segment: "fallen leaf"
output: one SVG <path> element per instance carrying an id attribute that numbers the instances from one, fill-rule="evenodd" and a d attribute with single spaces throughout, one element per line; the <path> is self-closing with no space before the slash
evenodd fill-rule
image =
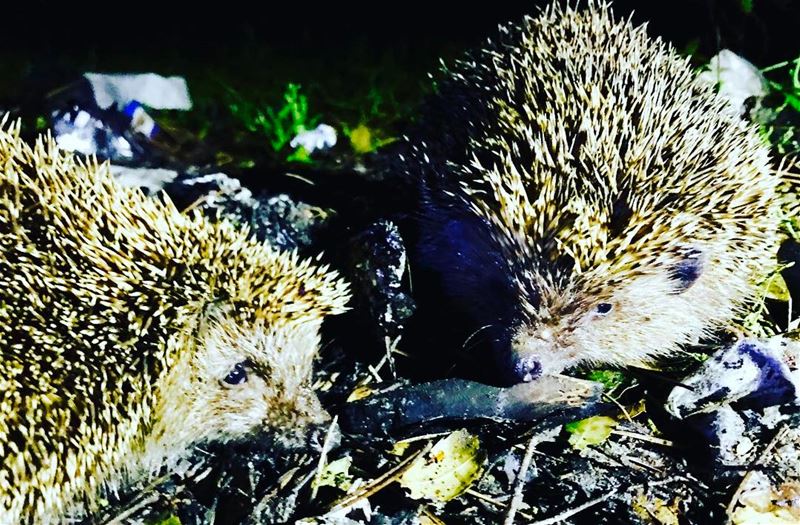
<path id="1" fill-rule="evenodd" d="M 401 477 L 400 484 L 409 491 L 410 498 L 448 501 L 463 493 L 481 474 L 486 457 L 485 453 L 480 448 L 480 443 L 477 437 L 470 434 L 465 430 L 458 430 L 437 442 L 427 454 L 417 459 Z"/>
<path id="2" fill-rule="evenodd" d="M 591 445 L 596 445 L 602 443 L 607 439 L 618 422 L 611 417 L 603 416 L 595 416 L 564 425 L 565 429 L 570 433 L 569 442 L 575 450 L 582 450 Z"/>
<path id="3" fill-rule="evenodd" d="M 313 483 L 314 488 L 329 486 L 337 488 L 344 491 L 348 490 L 352 484 L 352 475 L 348 472 L 352 464 L 352 459 L 349 455 L 328 463 L 321 474 Z"/>

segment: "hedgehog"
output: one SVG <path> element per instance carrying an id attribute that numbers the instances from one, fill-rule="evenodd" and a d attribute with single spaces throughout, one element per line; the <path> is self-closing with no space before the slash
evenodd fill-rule
<path id="1" fill-rule="evenodd" d="M 445 299 L 439 306 L 455 313 L 470 343 L 481 339 L 496 372 L 503 382 L 531 381 L 542 374 L 556 374 L 577 365 L 653 367 L 661 359 L 730 325 L 758 295 L 758 285 L 776 269 L 782 196 L 789 178 L 773 167 L 769 151 L 755 125 L 744 122 L 727 102 L 694 75 L 687 58 L 681 58 L 669 44 L 647 35 L 646 28 L 615 17 L 609 4 L 591 1 L 579 6 L 555 3 L 517 25 L 506 25 L 481 49 L 443 69 L 435 90 L 396 160 L 417 189 L 417 239 L 412 268 L 431 275 Z"/>
<path id="2" fill-rule="evenodd" d="M 213 441 L 227 443 L 266 431 L 296 445 L 327 417 L 310 386 L 312 363 L 318 351 L 322 318 L 345 311 L 349 288 L 337 274 L 315 260 L 301 260 L 295 252 L 280 252 L 253 239 L 247 231 L 197 213 L 181 214 L 167 198 L 147 198 L 139 189 L 122 187 L 113 180 L 107 165 L 77 159 L 58 151 L 51 138 L 41 139 L 32 147 L 20 140 L 18 124 L 0 128 L 0 445 L 0 524 L 60 523 L 96 513 L 100 497 L 176 464 L 196 444 Z"/>

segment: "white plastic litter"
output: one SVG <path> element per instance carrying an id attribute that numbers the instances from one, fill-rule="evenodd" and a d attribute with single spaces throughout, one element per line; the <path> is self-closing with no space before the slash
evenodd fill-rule
<path id="1" fill-rule="evenodd" d="M 165 77 L 154 73 L 132 74 L 115 74 L 85 73 L 84 76 L 91 85 L 96 102 L 100 108 L 106 109 L 115 103 L 120 109 L 132 101 L 137 101 L 144 105 L 154 109 L 164 109 L 187 110 L 191 109 L 192 103 L 185 78 L 178 76 Z"/>
<path id="2" fill-rule="evenodd" d="M 64 151 L 76 152 L 85 155 L 100 155 L 109 158 L 128 160 L 133 159 L 133 153 L 131 145 L 124 137 L 109 134 L 101 121 L 96 119 L 86 111 L 80 110 L 75 114 L 65 113 L 54 120 L 53 130 L 57 146 Z M 103 136 L 104 148 L 98 148 L 98 136 Z"/>
<path id="3" fill-rule="evenodd" d="M 335 146 L 337 139 L 336 131 L 332 126 L 325 124 L 319 124 L 315 129 L 300 132 L 291 140 L 290 145 L 293 149 L 302 146 L 309 154 L 318 149 L 326 149 Z"/>
<path id="4" fill-rule="evenodd" d="M 727 465 L 740 465 L 745 463 L 749 453 L 753 450 L 754 445 L 752 440 L 746 434 L 746 426 L 744 420 L 734 409 L 729 406 L 723 406 L 716 411 L 714 422 L 715 432 L 719 440 L 718 451 L 721 461 Z"/>
<path id="5" fill-rule="evenodd" d="M 72 121 L 67 118 L 57 121 L 55 128 L 55 139 L 58 146 L 61 150 L 76 152 L 86 155 L 92 154 L 96 152 L 94 138 L 95 130 L 93 125 L 90 126 L 91 117 L 86 111 L 79 111 Z"/>
<path id="6" fill-rule="evenodd" d="M 708 70 L 699 74 L 698 78 L 713 85 L 719 85 L 719 93 L 730 102 L 731 106 L 736 110 L 739 115 L 744 115 L 746 109 L 745 102 L 748 98 L 755 97 L 759 99 L 764 97 L 768 92 L 766 81 L 760 71 L 751 63 L 728 49 L 724 49 L 710 60 Z"/>
<path id="7" fill-rule="evenodd" d="M 729 347 L 719 350 L 692 375 L 682 380 L 682 386 L 675 387 L 669 395 L 666 408 L 675 417 L 684 418 L 697 413 L 716 411 L 723 405 L 732 403 L 750 395 L 761 389 L 775 388 L 785 382 L 791 384 L 795 393 L 795 402 L 800 402 L 800 377 L 792 366 L 797 366 L 793 356 L 798 352 L 798 347 L 784 338 L 775 337 L 768 340 L 743 339 Z"/>
<path id="8" fill-rule="evenodd" d="M 158 168 L 135 168 L 117 165 L 111 165 L 110 170 L 112 174 L 121 185 L 131 187 L 139 187 L 145 189 L 149 194 L 154 194 L 163 189 L 164 186 L 174 180 L 178 177 L 178 173 L 173 170 Z"/>
<path id="9" fill-rule="evenodd" d="M 240 181 L 223 173 L 213 173 L 193 178 L 184 182 L 188 186 L 192 186 L 213 183 L 219 185 L 219 191 L 212 191 L 208 192 L 204 199 L 205 204 L 212 208 L 216 206 L 216 202 L 220 194 L 222 194 L 233 200 L 254 208 L 258 207 L 259 203 L 253 196 L 252 192 L 247 188 L 242 186 Z"/>

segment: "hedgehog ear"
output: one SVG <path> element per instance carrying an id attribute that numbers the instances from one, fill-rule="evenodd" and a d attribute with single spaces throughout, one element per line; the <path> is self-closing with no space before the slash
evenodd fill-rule
<path id="1" fill-rule="evenodd" d="M 705 263 L 702 251 L 696 248 L 691 248 L 681 251 L 679 255 L 680 260 L 669 268 L 669 275 L 672 280 L 676 281 L 676 287 L 673 293 L 679 294 L 684 292 L 693 285 L 703 272 Z"/>

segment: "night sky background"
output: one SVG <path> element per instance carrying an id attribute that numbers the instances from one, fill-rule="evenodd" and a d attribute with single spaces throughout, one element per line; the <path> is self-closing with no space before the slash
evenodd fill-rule
<path id="1" fill-rule="evenodd" d="M 543 1 L 442 2 L 351 3 L 261 2 L 256 7 L 240 2 L 213 2 L 210 6 L 199 7 L 200 3 L 181 7 L 151 0 L 130 3 L 92 2 L 59 3 L 36 0 L 16 6 L 3 14 L 2 40 L 6 49 L 52 57 L 67 54 L 128 54 L 132 51 L 155 53 L 174 50 L 190 53 L 186 58 L 199 59 L 224 49 L 234 50 L 242 46 L 263 46 L 304 52 L 345 50 L 354 44 L 365 42 L 377 49 L 407 48 L 435 50 L 451 43 L 475 44 L 498 24 L 534 12 Z M 726 46 L 758 62 L 783 61 L 800 51 L 800 2 L 793 0 L 675 0 L 665 1 L 617 0 L 614 4 L 617 11 L 626 15 L 635 9 L 634 20 L 650 22 L 654 32 L 666 37 L 680 47 L 694 39 L 699 39 L 700 49 L 707 52 Z"/>
<path id="2" fill-rule="evenodd" d="M 0 91 L 7 96 L 19 88 L 17 81 L 29 76 L 89 69 L 153 71 L 191 75 L 198 70 L 220 72 L 220 76 L 237 84 L 265 85 L 265 78 L 309 76 L 324 84 L 326 78 L 348 73 L 355 63 L 379 69 L 386 66 L 386 56 L 392 56 L 392 67 L 424 82 L 424 72 L 435 69 L 438 57 L 457 56 L 458 51 L 479 44 L 499 23 L 517 20 L 525 13 L 534 13 L 542 1 L 442 2 L 376 2 L 368 4 L 285 2 L 262 2 L 256 7 L 239 2 L 213 2 L 210 6 L 190 5 L 180 7 L 153 1 L 121 3 L 56 3 L 37 0 L 5 6 L 0 34 Z M 727 46 L 762 67 L 796 57 L 800 52 L 800 2 L 793 0 L 677 0 L 663 1 L 619 0 L 614 3 L 617 12 L 628 15 L 635 8 L 633 18 L 638 22 L 650 21 L 651 31 L 672 41 L 680 50 L 694 50 L 700 60 Z"/>
<path id="3" fill-rule="evenodd" d="M 161 126 L 184 130 L 203 140 L 206 158 L 222 151 L 239 166 L 266 157 L 281 164 L 289 152 L 271 152 L 264 136 L 253 132 L 232 109 L 236 104 L 260 110 L 282 108 L 289 83 L 298 85 L 314 122 L 324 122 L 345 133 L 365 125 L 373 135 L 371 146 L 388 143 L 405 133 L 418 114 L 421 101 L 431 90 L 442 60 L 448 64 L 495 34 L 498 24 L 520 21 L 525 14 L 534 14 L 550 0 L 523 0 L 483 2 L 421 1 L 358 3 L 263 2 L 256 7 L 236 0 L 204 5 L 177 6 L 151 0 L 130 3 L 72 2 L 47 2 L 32 0 L 7 6 L 0 14 L 0 110 L 22 118 L 23 129 L 42 131 L 38 124 L 52 111 L 50 101 L 84 73 L 154 72 L 164 75 L 180 75 L 186 78 L 194 105 L 192 111 L 153 114 Z M 728 48 L 763 68 L 800 57 L 800 0 L 618 0 L 613 3 L 616 14 L 649 24 L 649 33 L 666 39 L 699 68 L 721 49 Z M 790 68 L 782 67 L 767 74 L 769 79 L 788 86 Z"/>

